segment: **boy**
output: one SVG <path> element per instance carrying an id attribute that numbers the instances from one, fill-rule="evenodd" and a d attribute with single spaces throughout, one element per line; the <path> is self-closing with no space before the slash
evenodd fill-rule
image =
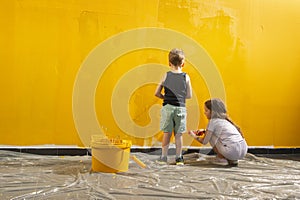
<path id="1" fill-rule="evenodd" d="M 187 74 L 182 72 L 185 60 L 184 52 L 179 49 L 172 49 L 169 53 L 169 65 L 171 70 L 166 73 L 162 79 L 155 92 L 155 96 L 159 98 L 163 99 L 163 106 L 161 110 L 161 119 L 160 128 L 164 133 L 162 143 L 162 154 L 157 162 L 163 163 L 167 163 L 168 150 L 171 136 L 173 131 L 175 136 L 176 154 L 175 160 L 177 165 L 184 165 L 184 162 L 182 154 L 182 135 L 186 130 L 186 119 L 187 115 L 185 101 L 192 97 L 192 90 L 190 78 Z M 164 87 L 164 94 L 162 94 L 162 90 Z"/>

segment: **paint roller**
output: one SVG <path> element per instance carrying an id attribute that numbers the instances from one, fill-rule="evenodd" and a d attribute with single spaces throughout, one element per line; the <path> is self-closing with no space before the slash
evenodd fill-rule
<path id="1" fill-rule="evenodd" d="M 146 168 L 146 164 L 145 164 L 134 155 L 130 155 L 130 158 L 137 163 L 140 167 L 145 168 Z"/>

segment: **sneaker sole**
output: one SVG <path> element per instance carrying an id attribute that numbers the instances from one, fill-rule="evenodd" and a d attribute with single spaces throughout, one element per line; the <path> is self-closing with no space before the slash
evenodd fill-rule
<path id="1" fill-rule="evenodd" d="M 157 164 L 163 165 L 167 165 L 169 163 L 161 161 L 156 161 Z"/>
<path id="2" fill-rule="evenodd" d="M 228 166 L 233 167 L 238 167 L 238 163 L 229 163 Z"/>
<path id="3" fill-rule="evenodd" d="M 185 165 L 184 164 L 183 162 L 179 162 L 177 163 L 176 164 L 176 165 L 181 166 Z"/>
<path id="4" fill-rule="evenodd" d="M 223 166 L 227 166 L 229 164 L 227 163 L 222 163 L 216 162 L 212 162 L 213 164 Z"/>
<path id="5" fill-rule="evenodd" d="M 237 167 L 238 165 L 238 161 L 228 161 L 228 165 L 231 167 Z"/>

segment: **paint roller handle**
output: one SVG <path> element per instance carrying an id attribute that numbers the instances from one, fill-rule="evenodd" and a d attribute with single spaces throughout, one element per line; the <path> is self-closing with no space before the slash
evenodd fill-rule
<path id="1" fill-rule="evenodd" d="M 135 156 L 133 155 L 131 155 L 130 158 L 137 163 L 140 167 L 145 168 L 146 168 L 146 165 L 140 160 Z"/>

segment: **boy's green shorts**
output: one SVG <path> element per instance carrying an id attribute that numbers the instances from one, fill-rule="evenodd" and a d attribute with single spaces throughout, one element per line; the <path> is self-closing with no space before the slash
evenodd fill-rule
<path id="1" fill-rule="evenodd" d="M 174 134 L 187 132 L 186 131 L 186 124 L 187 114 L 186 107 L 179 107 L 168 104 L 164 106 L 163 106 L 161 110 L 161 118 L 160 127 L 163 132 L 172 133 L 174 130 Z"/>

